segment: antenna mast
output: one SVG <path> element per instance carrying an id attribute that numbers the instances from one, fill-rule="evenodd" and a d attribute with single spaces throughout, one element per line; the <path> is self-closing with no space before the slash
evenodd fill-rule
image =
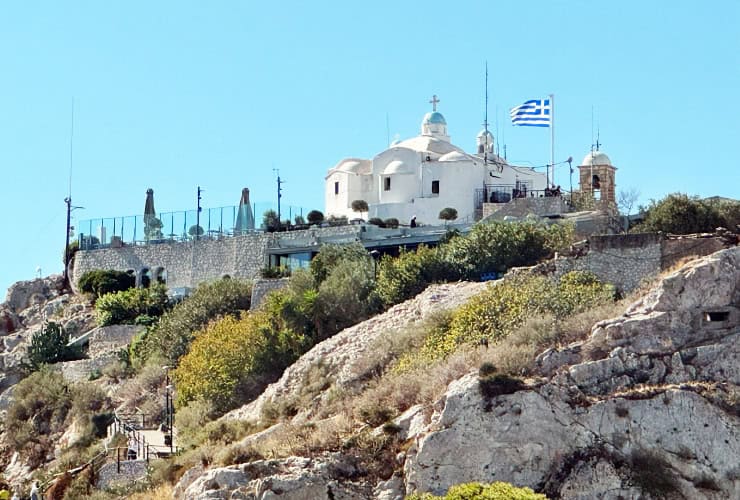
<path id="1" fill-rule="evenodd" d="M 281 225 L 281 198 L 282 196 L 281 192 L 282 190 L 281 185 L 283 182 L 280 177 L 279 173 L 279 169 L 273 168 L 273 171 L 277 173 L 277 211 L 278 219 L 277 230 L 280 231 Z"/>
<path id="2" fill-rule="evenodd" d="M 487 59 L 485 65 L 485 109 L 484 126 L 485 134 L 484 157 L 484 164 L 487 164 L 488 160 L 487 156 L 488 148 L 488 72 Z"/>
<path id="3" fill-rule="evenodd" d="M 70 134 L 70 156 L 69 175 L 68 196 L 64 200 L 67 207 L 66 220 L 66 231 L 63 279 L 65 286 L 69 286 L 69 275 L 68 270 L 70 259 L 69 249 L 70 239 L 72 202 L 71 198 L 72 186 L 73 147 L 74 127 L 74 96 L 72 100 L 71 127 Z"/>

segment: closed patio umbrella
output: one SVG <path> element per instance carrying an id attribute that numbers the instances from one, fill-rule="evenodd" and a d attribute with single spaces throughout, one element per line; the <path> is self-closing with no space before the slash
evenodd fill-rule
<path id="1" fill-rule="evenodd" d="M 255 225 L 254 217 L 249 198 L 249 189 L 244 187 L 239 204 L 238 211 L 235 223 L 234 232 L 235 235 L 242 234 L 254 229 Z"/>
<path id="2" fill-rule="evenodd" d="M 161 239 L 162 237 L 161 229 L 162 225 L 161 221 L 157 218 L 154 206 L 154 191 L 150 187 L 146 192 L 146 197 L 144 213 L 144 232 L 145 240 L 148 241 L 152 239 Z"/>

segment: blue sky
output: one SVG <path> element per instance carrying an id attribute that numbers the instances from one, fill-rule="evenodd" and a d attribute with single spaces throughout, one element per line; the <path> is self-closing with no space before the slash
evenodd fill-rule
<path id="1" fill-rule="evenodd" d="M 46 1 L 3 2 L 0 22 L 0 181 L 3 187 L 0 204 L 6 241 L 1 247 L 0 289 L 34 276 L 39 265 L 44 275 L 61 271 L 70 159 L 70 123 L 73 97 L 75 113 L 72 196 L 75 220 L 141 214 L 147 188 L 154 188 L 157 211 L 193 209 L 197 184 L 204 188 L 203 206 L 214 207 L 237 204 L 242 186 L 250 188 L 254 202 L 274 200 L 276 167 L 285 182 L 283 203 L 323 210 L 323 179 L 327 169 L 346 156 L 371 157 L 387 145 L 387 138 L 415 136 L 432 94 L 439 96 L 453 142 L 471 151 L 484 114 L 484 64 L 489 63 L 489 119 L 501 145 L 506 142 L 509 161 L 538 166 L 549 161 L 549 130 L 510 126 L 506 110 L 528 99 L 556 94 L 556 162 L 572 156 L 578 164 L 592 144 L 592 108 L 598 125 L 602 147 L 618 168 L 618 189 L 639 189 L 642 202 L 678 191 L 705 196 L 740 197 L 736 148 L 740 138 L 740 1 L 533 1 L 343 2 Z M 568 187 L 567 169 L 558 170 L 555 182 Z"/>

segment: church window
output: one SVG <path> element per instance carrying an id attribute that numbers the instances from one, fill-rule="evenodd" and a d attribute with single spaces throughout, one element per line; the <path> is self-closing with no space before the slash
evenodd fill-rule
<path id="1" fill-rule="evenodd" d="M 384 190 L 386 191 L 390 191 L 391 187 L 391 177 L 385 177 L 384 180 Z"/>
<path id="2" fill-rule="evenodd" d="M 592 180 L 592 188 L 595 189 L 600 189 L 600 179 L 598 175 L 593 175 Z"/>
<path id="3" fill-rule="evenodd" d="M 439 194 L 439 180 L 435 180 L 433 181 L 432 182 L 432 189 L 431 187 L 432 194 Z"/>
<path id="4" fill-rule="evenodd" d="M 480 154 L 484 153 L 484 146 L 485 145 L 481 144 L 479 145 L 478 146 L 478 153 Z"/>
<path id="5" fill-rule="evenodd" d="M 334 191 L 335 195 L 339 194 L 339 182 L 335 182 L 334 185 Z"/>

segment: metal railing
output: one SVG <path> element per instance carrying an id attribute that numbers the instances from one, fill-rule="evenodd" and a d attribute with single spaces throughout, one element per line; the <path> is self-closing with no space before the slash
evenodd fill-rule
<path id="1" fill-rule="evenodd" d="M 237 227 L 238 205 L 204 209 L 198 214 L 197 210 L 162 212 L 152 216 L 137 215 L 133 216 L 107 217 L 82 220 L 76 225 L 75 230 L 81 249 L 86 250 L 126 244 L 132 245 L 145 244 L 155 244 L 176 241 L 189 241 L 195 239 L 217 239 L 262 230 L 263 213 L 274 208 L 270 203 L 253 203 L 251 207 L 254 218 L 253 228 L 247 229 Z M 296 206 L 286 206 L 281 211 L 281 219 L 293 221 L 296 216 L 305 217 L 309 210 Z"/>

